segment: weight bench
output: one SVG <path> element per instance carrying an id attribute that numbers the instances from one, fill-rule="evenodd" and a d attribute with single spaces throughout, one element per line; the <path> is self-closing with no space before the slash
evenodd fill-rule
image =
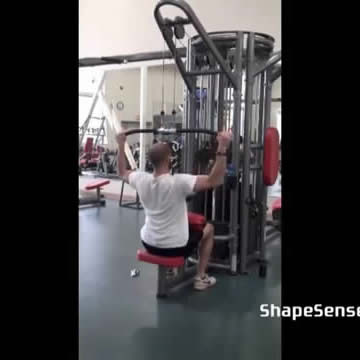
<path id="1" fill-rule="evenodd" d="M 104 186 L 109 184 L 111 180 L 97 180 L 99 181 L 92 182 L 87 185 L 86 185 L 85 189 L 89 191 L 91 190 L 96 189 L 96 197 L 88 198 L 79 198 L 79 206 L 104 206 L 106 205 L 106 201 L 102 197 L 101 192 L 101 188 Z"/>
<path id="2" fill-rule="evenodd" d="M 157 292 L 156 296 L 159 298 L 163 298 L 167 297 L 170 293 L 175 291 L 192 283 L 192 281 L 196 273 L 196 266 L 188 264 L 184 257 L 165 257 L 153 255 L 149 253 L 145 250 L 137 250 L 137 259 L 140 261 L 158 265 L 158 271 Z M 171 279 L 167 278 L 167 268 L 177 268 L 178 270 L 177 274 Z"/>
<path id="3" fill-rule="evenodd" d="M 166 298 L 170 293 L 175 291 L 192 283 L 193 279 L 196 274 L 196 266 L 183 257 L 166 257 L 153 255 L 144 250 L 137 250 L 137 259 L 140 261 L 152 264 L 158 265 L 157 298 Z M 189 212 L 188 215 L 189 226 L 195 230 L 202 231 L 206 224 L 206 218 L 202 215 Z M 177 268 L 178 272 L 172 279 L 167 279 L 166 273 L 168 268 Z"/>

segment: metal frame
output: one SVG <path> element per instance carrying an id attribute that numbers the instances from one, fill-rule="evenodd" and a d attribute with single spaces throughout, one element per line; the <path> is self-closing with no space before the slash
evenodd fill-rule
<path id="1" fill-rule="evenodd" d="M 79 198 L 79 208 L 88 207 L 95 207 L 106 206 L 106 200 L 102 198 L 101 192 L 101 188 L 99 187 L 97 188 L 96 189 L 96 197 L 83 198 Z"/>
<path id="2" fill-rule="evenodd" d="M 249 263 L 254 259 L 260 263 L 260 277 L 266 273 L 265 249 L 266 235 L 265 229 L 267 189 L 263 182 L 263 170 L 262 166 L 264 133 L 266 128 L 270 126 L 271 94 L 271 84 L 281 76 L 281 51 L 273 52 L 274 38 L 266 34 L 244 31 L 207 32 L 188 3 L 182 0 L 162 0 L 156 6 L 154 12 L 155 19 L 186 85 L 184 120 L 184 127 L 193 131 L 200 127 L 214 132 L 230 125 L 229 116 L 233 110 L 232 124 L 234 136 L 232 146 L 232 163 L 236 176 L 236 182 L 230 193 L 229 210 L 229 234 L 225 236 L 215 236 L 215 241 L 229 241 L 229 260 L 224 262 L 211 260 L 209 266 L 228 270 L 232 273 L 246 274 Z M 173 27 L 192 25 L 198 34 L 188 40 L 185 65 L 173 40 Z M 185 161 L 184 172 L 195 173 L 193 158 L 201 143 L 200 136 L 191 135 L 186 139 L 183 157 Z M 224 221 L 224 209 L 225 187 L 213 191 L 212 210 L 212 220 L 216 220 L 217 209 L 222 208 L 221 217 Z M 205 76 L 208 89 L 208 97 L 206 105 L 197 109 L 195 92 L 198 81 L 202 90 Z M 165 6 L 173 6 L 185 12 L 186 18 L 167 19 L 162 16 L 161 9 Z M 210 65 L 196 64 L 195 57 L 199 55 L 208 57 Z M 243 162 L 240 168 L 239 161 L 240 135 L 243 135 Z M 217 204 L 217 193 L 222 190 L 222 203 Z M 203 113 L 203 107 L 211 117 L 209 121 Z M 198 262 L 193 257 L 190 262 Z M 252 152 L 254 155 L 254 163 L 252 163 Z M 238 183 L 241 175 L 241 185 Z"/>
<path id="3" fill-rule="evenodd" d="M 143 208 L 141 205 L 138 193 L 136 193 L 136 200 L 134 201 L 128 201 L 124 202 L 123 198 L 123 194 L 125 185 L 125 181 L 123 179 L 122 183 L 119 201 L 119 207 L 123 207 L 138 210 L 142 210 Z"/>
<path id="4" fill-rule="evenodd" d="M 172 293 L 177 291 L 184 287 L 189 285 L 193 283 L 193 279 L 196 273 L 196 266 L 189 266 L 190 262 L 186 260 L 184 266 L 176 268 L 178 273 L 175 277 L 171 279 L 167 279 L 166 270 L 169 268 L 158 264 L 157 290 L 157 298 L 164 298 L 168 296 Z"/>
<path id="5" fill-rule="evenodd" d="M 236 80 L 232 73 L 230 68 L 226 64 L 218 49 L 210 37 L 192 9 L 185 1 L 179 0 L 163 0 L 158 3 L 154 11 L 154 15 L 161 32 L 174 58 L 176 64 L 190 92 L 194 91 L 193 85 L 189 79 L 189 76 L 201 75 L 198 73 L 191 74 L 191 72 L 187 72 L 183 63 L 177 52 L 178 51 L 167 29 L 176 24 L 192 24 L 201 38 L 209 49 L 218 65 L 219 65 L 222 71 L 236 89 L 237 84 Z M 161 16 L 160 8 L 167 5 L 171 5 L 180 9 L 189 17 L 185 21 L 175 22 L 167 21 Z"/>
<path id="6" fill-rule="evenodd" d="M 79 59 L 79 67 L 88 67 L 109 65 L 116 64 L 120 65 L 134 62 L 151 61 L 155 60 L 172 59 L 174 55 L 169 51 L 158 51 L 156 52 L 148 52 L 133 54 L 112 56 L 85 58 Z M 183 58 L 186 57 L 186 48 L 177 48 L 177 55 Z"/>

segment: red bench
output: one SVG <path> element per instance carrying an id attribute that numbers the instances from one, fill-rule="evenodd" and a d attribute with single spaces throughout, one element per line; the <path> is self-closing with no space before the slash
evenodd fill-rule
<path id="1" fill-rule="evenodd" d="M 105 206 L 106 203 L 104 199 L 101 198 L 101 188 L 106 185 L 110 184 L 110 180 L 99 180 L 90 183 L 85 186 L 85 188 L 87 191 L 96 189 L 96 197 L 94 198 L 87 198 L 79 199 L 79 206 L 90 206 L 88 205 L 95 206 Z"/>
<path id="2" fill-rule="evenodd" d="M 110 180 L 100 180 L 91 183 L 87 185 L 86 185 L 85 189 L 87 190 L 91 190 L 101 188 L 101 187 L 106 185 L 110 183 Z"/>

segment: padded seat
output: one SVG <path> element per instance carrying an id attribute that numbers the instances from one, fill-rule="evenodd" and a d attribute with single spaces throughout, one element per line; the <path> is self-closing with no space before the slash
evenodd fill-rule
<path id="1" fill-rule="evenodd" d="M 99 188 L 106 185 L 110 183 L 110 180 L 98 180 L 100 181 L 93 182 L 87 185 L 86 185 L 85 189 L 87 190 L 91 190 Z"/>
<path id="2" fill-rule="evenodd" d="M 163 266 L 168 267 L 179 267 L 184 266 L 185 262 L 185 261 L 184 257 L 165 257 L 153 255 L 149 253 L 145 250 L 138 250 L 137 253 L 137 259 L 140 261 Z"/>

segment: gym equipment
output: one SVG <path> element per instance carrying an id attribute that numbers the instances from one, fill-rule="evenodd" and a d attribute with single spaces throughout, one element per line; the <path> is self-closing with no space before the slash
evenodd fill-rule
<path id="1" fill-rule="evenodd" d="M 100 92 L 103 86 L 105 79 L 105 71 L 104 73 L 100 79 L 98 84 L 96 90 L 92 96 L 92 99 L 88 114 L 85 121 L 81 126 L 82 130 L 82 131 L 79 137 L 79 148 L 82 146 L 83 140 L 88 129 L 90 122 L 91 121 L 93 112 L 96 106 L 97 102 L 99 98 Z"/>
<path id="2" fill-rule="evenodd" d="M 132 129 L 125 132 L 126 137 L 127 136 L 138 133 L 151 133 L 154 135 L 165 135 L 184 134 L 189 134 L 200 133 L 215 136 L 217 136 L 217 132 L 209 129 L 186 129 L 166 128 L 161 128 L 157 129 Z"/>
<path id="3" fill-rule="evenodd" d="M 276 167 L 276 129 L 270 131 L 271 97 L 272 84 L 281 74 L 281 51 L 273 52 L 275 39 L 267 34 L 244 31 L 224 31 L 207 33 L 205 29 L 189 4 L 182 0 L 161 0 L 156 6 L 154 12 L 155 19 L 186 86 L 186 100 L 184 106 L 183 127 L 192 129 L 201 128 L 215 131 L 232 129 L 234 135 L 232 144 L 231 171 L 231 186 L 223 186 L 202 195 L 202 206 L 205 216 L 219 225 L 222 235 L 215 236 L 216 247 L 226 248 L 228 253 L 225 262 L 212 261 L 211 265 L 218 268 L 229 270 L 231 274 L 246 274 L 248 266 L 255 261 L 259 261 L 259 276 L 266 276 L 265 242 L 266 238 L 265 229 L 267 194 L 267 186 L 274 180 Z M 183 151 L 182 172 L 197 174 L 206 168 L 197 166 L 194 156 L 203 145 L 204 141 L 203 135 L 195 132 L 186 137 Z M 182 36 L 182 30 L 173 30 L 180 25 L 183 27 L 191 24 L 196 34 L 190 38 L 185 31 L 187 45 L 186 62 L 179 53 L 173 34 Z M 180 9 L 185 15 L 181 18 L 169 19 L 162 16 L 163 7 Z M 189 203 L 189 207 L 193 212 L 198 205 L 199 197 Z M 243 136 L 243 160 L 240 166 L 240 140 Z M 251 163 L 251 152 L 255 154 Z"/>
<path id="4" fill-rule="evenodd" d="M 281 198 L 277 198 L 272 205 L 272 217 L 274 226 L 281 231 L 281 209 L 282 205 Z"/>
<path id="5" fill-rule="evenodd" d="M 183 287 L 193 283 L 193 278 L 196 273 L 196 266 L 192 265 L 183 257 L 166 257 L 153 255 L 144 250 L 137 250 L 137 260 L 153 264 L 158 265 L 157 297 L 162 298 L 167 297 L 171 293 L 178 290 Z M 202 231 L 206 223 L 205 217 L 199 214 L 189 213 L 188 216 L 189 222 L 189 226 L 198 231 Z M 168 268 L 178 268 L 177 275 L 171 279 L 166 278 Z"/>
<path id="6" fill-rule="evenodd" d="M 275 39 L 266 34 L 244 31 L 226 31 L 207 33 L 192 9 L 184 0 L 163 0 L 157 4 L 154 12 L 155 18 L 169 51 L 164 51 L 120 56 L 80 59 L 79 66 L 94 66 L 112 64 L 124 64 L 129 62 L 173 58 L 186 85 L 186 100 L 183 107 L 183 127 L 194 129 L 201 128 L 215 131 L 232 128 L 236 139 L 232 144 L 231 173 L 237 177 L 236 185 L 228 189 L 222 187 L 203 195 L 203 208 L 211 220 L 228 224 L 222 230 L 229 229 L 227 235 L 216 239 L 217 245 L 224 245 L 228 252 L 225 264 L 214 262 L 212 266 L 229 270 L 233 274 L 237 273 L 246 274 L 248 265 L 254 261 L 259 261 L 259 276 L 266 276 L 265 243 L 267 239 L 265 228 L 266 220 L 267 186 L 264 182 L 263 162 L 265 149 L 264 145 L 265 131 L 270 125 L 272 83 L 281 76 L 281 52 L 273 52 Z M 199 168 L 194 166 L 194 154 L 203 146 L 204 136 L 195 132 L 186 137 L 182 153 L 181 172 L 198 174 Z M 177 7 L 185 13 L 186 18 L 164 19 L 160 11 L 163 6 Z M 198 34 L 190 38 L 185 30 L 184 38 L 181 30 L 174 28 L 191 24 Z M 240 167 L 239 140 L 243 136 L 243 160 Z M 181 39 L 187 43 L 187 47 L 176 47 L 176 41 Z M 188 203 L 191 208 L 196 207 L 197 196 Z M 251 152 L 254 152 L 254 163 L 250 162 Z M 228 213 L 228 221 L 223 219 Z"/>
<path id="7" fill-rule="evenodd" d="M 100 154 L 100 158 L 98 162 L 97 167 L 98 176 L 102 177 L 117 178 L 118 178 L 117 173 L 116 166 L 117 168 L 117 151 L 113 151 L 105 150 Z"/>
<path id="8" fill-rule="evenodd" d="M 79 59 L 79 67 L 86 67 L 99 66 L 113 64 L 117 64 L 119 65 L 134 62 L 160 60 L 167 59 L 171 59 L 174 57 L 170 51 L 157 51 L 155 52 L 149 52 L 133 54 L 123 55 L 110 56 L 97 58 L 91 57 L 93 58 L 87 58 Z M 186 56 L 186 48 L 185 47 L 177 49 L 179 56 L 184 57 Z"/>
<path id="9" fill-rule="evenodd" d="M 100 206 L 104 206 L 106 205 L 106 201 L 102 198 L 101 189 L 102 187 L 109 184 L 111 182 L 108 180 L 99 180 L 101 181 L 97 181 L 89 183 L 85 188 L 87 190 L 91 190 L 96 189 L 96 197 L 86 198 L 79 198 L 79 207 L 88 206 L 92 206 L 96 207 Z"/>
<path id="10" fill-rule="evenodd" d="M 264 148 L 263 171 L 263 176 L 265 185 L 269 186 L 274 185 L 278 176 L 279 170 L 279 163 L 280 165 L 279 158 L 279 134 L 276 128 L 269 128 L 265 130 L 264 144 Z"/>
<path id="11" fill-rule="evenodd" d="M 130 208 L 131 209 L 142 210 L 143 208 L 141 205 L 139 197 L 137 191 L 135 201 L 124 201 L 123 196 L 125 184 L 125 182 L 123 179 L 122 181 L 120 196 L 119 201 L 119 206 L 122 207 Z"/>

